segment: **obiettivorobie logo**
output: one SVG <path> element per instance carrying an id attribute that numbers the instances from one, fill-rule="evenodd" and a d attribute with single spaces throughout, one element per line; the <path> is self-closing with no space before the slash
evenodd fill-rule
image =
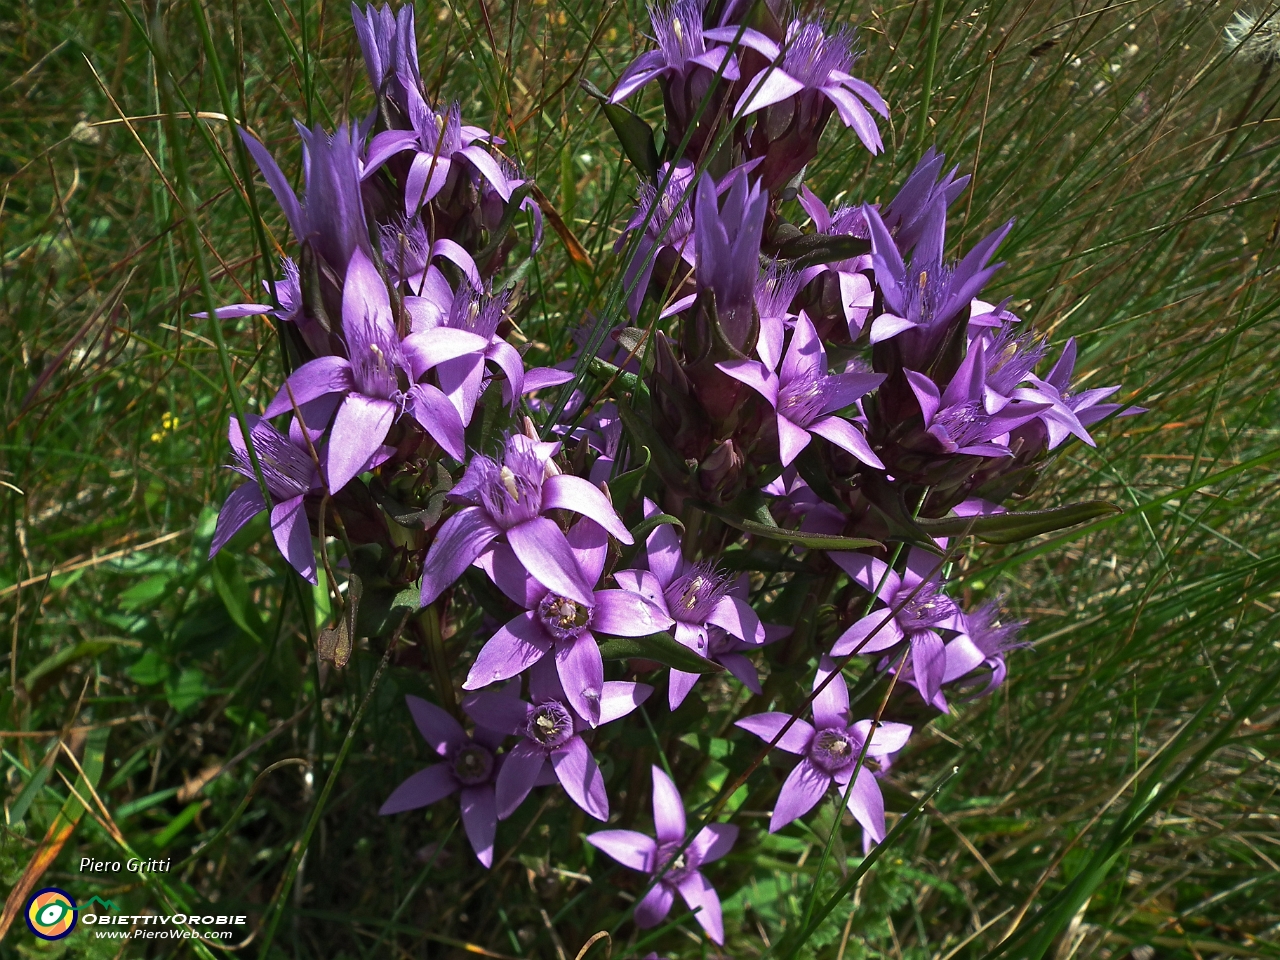
<path id="1" fill-rule="evenodd" d="M 78 908 L 75 900 L 63 890 L 50 887 L 37 891 L 28 901 L 25 916 L 28 927 L 35 936 L 44 940 L 55 941 L 67 937 L 75 928 L 78 915 Z"/>

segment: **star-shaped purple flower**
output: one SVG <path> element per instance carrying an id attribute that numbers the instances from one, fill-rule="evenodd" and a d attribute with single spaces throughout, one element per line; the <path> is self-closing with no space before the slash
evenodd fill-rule
<path id="1" fill-rule="evenodd" d="M 326 468 L 331 492 L 336 493 L 361 471 L 405 409 L 452 456 L 460 460 L 464 457 L 463 426 L 454 406 L 436 386 L 411 382 L 410 365 L 396 332 L 386 283 L 365 253 L 358 248 L 352 256 L 343 288 L 342 323 L 349 357 L 322 356 L 297 368 L 263 414 L 269 418 L 317 400 L 325 401 L 305 412 L 313 427 L 317 421 L 327 422 L 336 406 L 327 455 Z M 401 386 L 401 378 L 411 386 L 405 391 Z M 452 349 L 466 349 L 470 341 Z"/>
<path id="2" fill-rule="evenodd" d="M 394 814 L 429 805 L 459 792 L 463 825 L 477 858 L 486 868 L 492 865 L 497 816 L 495 797 L 495 780 L 503 758 L 495 754 L 506 734 L 478 723 L 474 735 L 468 736 L 456 719 L 439 707 L 413 695 L 406 695 L 406 702 L 418 729 L 426 741 L 445 762 L 429 766 L 410 776 L 397 787 L 379 810 L 380 815 Z M 517 702 L 516 698 L 507 694 L 497 694 Z"/>
<path id="3" fill-rule="evenodd" d="M 879 786 L 866 758 L 881 766 L 885 758 L 903 749 L 913 729 L 909 725 L 888 721 L 876 725 L 868 718 L 851 724 L 847 684 L 839 674 L 813 699 L 813 725 L 797 718 L 778 742 L 776 747 L 803 757 L 786 778 L 771 816 L 770 832 L 774 832 L 813 809 L 834 782 L 843 793 L 853 779 L 847 803 L 849 811 L 863 827 L 869 840 L 880 843 L 885 837 L 884 802 Z M 787 713 L 771 712 L 746 717 L 735 724 L 771 743 L 792 717 Z M 836 668 L 833 661 L 823 657 L 813 684 L 815 691 Z M 866 755 L 854 778 L 854 769 L 865 745 Z"/>
<path id="4" fill-rule="evenodd" d="M 725 939 L 720 898 L 701 872 L 701 867 L 722 857 L 730 851 L 737 839 L 739 827 L 729 824 L 709 824 L 698 833 L 683 851 L 677 854 L 685 840 L 687 828 L 683 801 L 673 781 L 658 766 L 652 769 L 653 787 L 653 808 L 656 839 L 631 830 L 607 830 L 589 834 L 587 841 L 624 866 L 653 876 L 667 869 L 635 908 L 634 917 L 637 927 L 644 928 L 655 926 L 668 916 L 678 892 L 712 941 L 722 945 Z"/>
<path id="5" fill-rule="evenodd" d="M 543 513 L 553 509 L 571 510 L 595 521 L 626 545 L 635 541 L 602 491 L 583 478 L 561 473 L 551 460 L 560 445 L 535 441 L 518 434 L 506 439 L 502 464 L 484 455 L 474 455 L 461 480 L 448 495 L 451 501 L 465 505 L 441 526 L 424 562 L 421 596 L 424 607 L 436 599 L 499 537 L 505 535 L 512 550 L 527 571 L 550 591 L 581 604 L 592 604 L 593 583 L 584 582 L 575 557 L 561 528 Z"/>
<path id="6" fill-rule="evenodd" d="M 496 783 L 496 803 L 499 820 L 510 816 L 550 769 L 573 801 L 592 817 L 605 822 L 609 815 L 608 797 L 597 762 L 580 734 L 591 726 L 575 712 L 561 685 L 553 662 L 546 658 L 533 666 L 529 673 L 530 704 L 495 691 L 476 692 L 464 700 L 463 707 L 477 723 L 522 738 L 516 746 L 506 752 Z M 633 712 L 652 692 L 652 687 L 640 683 L 609 681 L 602 686 L 600 724 L 607 723 Z"/>
<path id="7" fill-rule="evenodd" d="M 305 495 L 323 491 L 323 483 L 304 440 L 294 443 L 263 418 L 247 416 L 250 438 L 272 501 L 270 519 L 273 537 L 281 553 L 296 571 L 314 585 L 317 581 L 316 566 L 309 525 L 304 508 Z M 217 554 L 229 539 L 256 515 L 266 509 L 245 443 L 240 423 L 234 416 L 230 421 L 228 435 L 234 462 L 230 467 L 250 480 L 231 492 L 220 510 L 209 554 L 210 559 Z"/>
<path id="8" fill-rule="evenodd" d="M 784 467 L 789 466 L 816 434 L 848 452 L 865 464 L 881 470 L 885 467 L 859 430 L 846 420 L 833 415 L 880 385 L 885 378 L 883 374 L 855 373 L 828 375 L 826 352 L 812 322 L 802 313 L 795 324 L 790 343 L 777 373 L 763 364 L 748 360 L 735 360 L 716 363 L 721 371 L 747 385 L 762 395 L 775 410 L 781 462 Z"/>
<path id="9" fill-rule="evenodd" d="M 595 633 L 628 637 L 648 636 L 670 627 L 673 619 L 658 604 L 637 593 L 623 589 L 592 590 L 586 603 L 557 594 L 531 576 L 508 544 L 499 544 L 476 561 L 507 596 L 527 610 L 499 628 L 481 649 L 462 688 L 471 691 L 516 676 L 551 653 L 561 682 L 573 709 L 593 727 L 601 723 L 601 698 L 604 681 L 604 666 Z M 608 535 L 600 525 L 586 517 L 571 528 L 566 537 L 581 583 L 595 584 L 602 573 L 608 550 Z"/>
<path id="10" fill-rule="evenodd" d="M 854 582 L 876 598 L 879 603 L 870 613 L 856 621 L 837 639 L 831 650 L 831 657 L 842 657 L 852 653 L 869 654 L 886 650 L 905 640 L 910 642 L 913 671 L 925 700 L 946 711 L 945 699 L 941 693 L 946 659 L 940 630 L 959 630 L 963 627 L 960 610 L 954 601 L 941 592 L 935 571 L 939 559 L 924 550 L 913 548 L 908 553 L 906 568 L 901 575 L 889 568 L 884 561 L 861 553 L 833 552 L 828 555 Z"/>
<path id="11" fill-rule="evenodd" d="M 905 375 L 920 407 L 925 431 L 942 453 L 954 453 L 978 456 L 1009 456 L 1008 444 L 1002 441 L 1011 430 L 1039 416 L 1050 408 L 1050 404 L 1019 399 L 1011 401 L 1000 396 L 988 387 L 988 370 L 985 339 L 979 338 L 973 344 L 943 392 L 927 375 L 907 369 Z M 1015 397 L 1022 392 L 1014 390 Z"/>
<path id="12" fill-rule="evenodd" d="M 645 598 L 663 616 L 674 621 L 674 638 L 704 658 L 710 654 L 710 628 L 719 627 L 737 639 L 757 646 L 766 642 L 765 630 L 754 610 L 744 600 L 730 594 L 730 581 L 709 562 L 691 563 L 682 557 L 680 537 L 669 524 L 659 524 L 646 539 L 647 570 L 626 570 L 615 573 L 614 578 L 623 588 Z M 669 682 L 669 706 L 673 711 L 680 705 L 700 675 L 672 669 Z M 644 498 L 644 516 L 649 518 L 662 512 L 652 500 Z"/>

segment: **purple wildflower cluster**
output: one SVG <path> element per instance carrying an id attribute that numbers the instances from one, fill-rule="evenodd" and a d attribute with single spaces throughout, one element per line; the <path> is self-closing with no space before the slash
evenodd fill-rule
<path id="1" fill-rule="evenodd" d="M 887 835 L 880 781 L 919 726 L 1002 683 L 1020 625 L 991 600 L 964 611 L 950 578 L 962 536 L 1019 536 L 1009 502 L 1027 497 L 1052 453 L 1108 416 L 1140 412 L 1106 401 L 1119 387 L 1073 390 L 1074 340 L 1041 376 L 1049 348 L 1004 302 L 981 300 L 1009 222 L 958 255 L 947 248 L 946 215 L 969 181 L 930 149 L 888 202 L 828 207 L 803 180 L 833 115 L 874 155 L 888 104 L 857 75 L 853 34 L 807 19 L 779 20 L 766 4 L 677 0 L 650 9 L 656 48 L 625 69 L 607 100 L 613 113 L 655 81 L 665 104 L 664 153 L 647 167 L 619 247 L 618 290 L 630 316 L 599 355 L 532 367 L 512 335 L 521 291 L 501 281 L 523 210 L 537 250 L 542 214 L 499 137 L 463 122 L 458 104 L 432 103 L 418 70 L 412 7 L 352 9 L 377 107 L 369 117 L 329 132 L 301 127 L 304 191 L 300 198 L 261 141 L 242 133 L 294 235 L 297 252 L 270 288 L 273 303 L 224 306 L 220 319 L 268 313 L 278 321 L 292 370 L 261 414 L 229 429 L 235 471 L 249 479 L 224 502 L 211 552 L 264 510 L 282 556 L 312 584 L 332 548 L 362 582 L 359 635 L 388 639 L 405 593 L 414 597 L 408 622 L 435 651 L 440 704 L 409 696 L 412 719 L 440 761 L 410 776 L 383 805 L 389 815 L 459 795 L 463 827 L 481 863 L 492 865 L 499 828 L 539 786 L 556 786 L 591 819 L 611 824 L 609 765 L 596 760 L 609 726 L 638 712 L 671 757 L 673 775 L 652 768 L 654 837 L 620 826 L 587 835 L 589 844 L 647 878 L 633 910 L 637 926 L 657 925 L 680 897 L 712 941 L 725 942 L 720 900 L 702 869 L 732 849 L 740 827 L 712 817 L 691 830 L 678 782 L 701 803 L 714 798 L 695 781 L 703 762 L 677 733 L 712 709 L 749 749 L 750 734 L 796 760 L 782 776 L 763 766 L 752 782 L 776 788 L 768 830 L 778 831 L 834 794 L 874 845 Z M 846 674 L 860 666 L 889 680 L 884 696 L 851 700 Z M 835 611 L 836 625 L 813 615 L 819 605 Z M 813 691 L 803 702 L 784 702 L 796 688 Z"/>

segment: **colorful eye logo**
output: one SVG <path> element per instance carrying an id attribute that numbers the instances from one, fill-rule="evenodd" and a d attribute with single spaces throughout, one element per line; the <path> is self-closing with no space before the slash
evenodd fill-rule
<path id="1" fill-rule="evenodd" d="M 75 900 L 64 891 L 57 888 L 45 888 L 35 893 L 28 902 L 25 915 L 27 924 L 34 935 L 45 940 L 60 940 L 69 935 L 77 924 L 78 910 Z"/>

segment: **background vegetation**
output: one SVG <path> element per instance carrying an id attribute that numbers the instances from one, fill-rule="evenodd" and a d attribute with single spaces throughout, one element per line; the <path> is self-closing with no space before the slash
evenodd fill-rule
<path id="1" fill-rule="evenodd" d="M 213 564 L 205 560 L 215 512 L 230 484 L 225 436 L 229 405 L 219 338 L 243 396 L 261 404 L 281 362 L 271 326 L 257 320 L 198 322 L 202 263 L 220 301 L 256 300 L 266 269 L 252 227 L 261 208 L 273 257 L 288 232 L 267 191 L 246 178 L 223 115 L 236 113 L 297 171 L 293 118 L 332 125 L 370 107 L 355 37 L 343 4 L 249 0 L 153 4 L 13 1 L 0 11 L 0 364 L 0 572 L 1 888 L 32 878 L 141 909 L 248 913 L 254 937 L 243 952 L 296 957 L 572 957 L 625 906 L 628 880 L 584 845 L 562 798 L 531 804 L 501 827 L 491 874 L 469 855 L 451 803 L 384 820 L 375 811 L 393 787 L 428 757 L 402 706 L 405 692 L 435 698 L 429 674 L 408 647 L 372 688 L 381 650 L 358 647 L 346 671 L 317 673 L 311 636 L 325 600 L 290 572 L 257 525 Z M 1087 386 L 1118 382 L 1151 413 L 1104 427 L 1100 450 L 1072 445 L 1049 474 L 1033 506 L 1104 496 L 1125 514 L 1043 542 L 971 552 L 964 580 L 968 601 L 1007 590 L 1032 645 L 1011 658 L 1011 682 L 918 737 L 886 782 L 891 810 L 905 811 L 946 768 L 961 770 L 798 953 L 813 958 L 986 956 L 1010 929 L 1026 936 L 1008 955 L 1173 957 L 1280 956 L 1279 701 L 1280 510 L 1276 509 L 1279 201 L 1276 73 L 1221 46 L 1233 4 L 1168 0 L 935 0 L 858 4 L 831 0 L 825 20 L 856 23 L 865 54 L 858 68 L 891 102 L 886 155 L 873 159 L 832 128 L 811 185 L 826 200 L 885 196 L 932 141 L 975 177 L 950 234 L 970 240 L 1016 216 L 995 288 L 1042 334 L 1079 337 Z M 644 45 L 645 12 L 637 0 L 444 0 L 417 8 L 423 74 L 470 119 L 502 135 L 580 241 L 592 264 L 574 263 L 553 236 L 526 275 L 524 332 L 560 360 L 618 266 L 612 251 L 636 182 L 580 77 L 605 88 Z M 798 923 L 822 849 L 798 827 L 771 839 L 766 858 L 729 857 L 714 880 L 726 900 L 729 957 L 756 957 Z M 736 755 L 693 705 L 674 718 L 655 710 L 655 736 L 687 779 L 723 780 Z M 654 739 L 611 743 L 611 790 L 627 790 L 624 819 L 640 812 Z M 38 944 L 16 920 L 0 956 L 120 956 L 122 948 L 78 934 L 59 944 Z M 80 857 L 124 860 L 128 851 L 174 861 L 153 879 L 77 873 Z M 621 928 L 613 955 L 706 956 L 679 926 L 636 953 Z M 696 771 L 680 736 L 705 736 L 718 760 Z M 762 832 L 765 820 L 748 806 L 737 822 Z M 840 867 L 857 864 L 854 827 Z M 834 892 L 841 872 L 828 870 L 818 893 Z"/>

